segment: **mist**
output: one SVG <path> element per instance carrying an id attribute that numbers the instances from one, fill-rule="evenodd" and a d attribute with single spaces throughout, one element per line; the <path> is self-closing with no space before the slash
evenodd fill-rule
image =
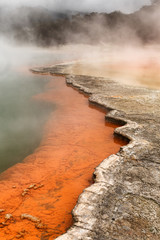
<path id="1" fill-rule="evenodd" d="M 81 1 L 81 3 L 73 1 L 52 1 L 22 1 L 0 1 L 0 7 L 0 87 L 1 91 L 0 100 L 0 109 L 1 113 L 0 120 L 1 129 L 0 134 L 0 159 L 6 159 L 0 165 L 0 170 L 3 170 L 21 160 L 33 151 L 40 142 L 42 132 L 41 131 L 50 111 L 50 106 L 37 103 L 33 101 L 33 96 L 46 90 L 45 85 L 48 81 L 46 77 L 32 75 L 29 71 L 30 68 L 45 66 L 50 66 L 55 64 L 64 63 L 69 64 L 68 73 L 73 74 L 100 76 L 123 84 L 141 86 L 156 89 L 160 89 L 160 58 L 159 53 L 160 49 L 159 45 L 160 41 L 160 24 L 158 20 L 160 12 L 160 4 L 156 3 L 150 6 L 150 1 L 121 1 Z M 53 111 L 56 106 L 51 106 Z M 8 165 L 2 164 L 9 161 Z M 145 3 L 147 6 L 142 7 Z"/>
<path id="2" fill-rule="evenodd" d="M 121 11 L 126 13 L 130 13 L 135 11 L 139 9 L 143 6 L 146 5 L 150 5 L 150 0 L 111 0 L 113 1 L 107 0 L 83 0 L 79 1 L 71 0 L 33 0 L 35 1 L 27 0 L 22 0 L 24 1 L 18 0 L 1 0 L 0 6 L 8 6 L 12 7 L 27 6 L 37 7 L 41 6 L 52 10 L 61 12 L 70 10 L 68 11 L 89 12 L 106 12 L 108 13 L 114 11 Z"/>
<path id="3" fill-rule="evenodd" d="M 1 74 L 7 74 L 6 69 L 16 67 L 24 66 L 29 69 L 35 66 L 46 65 L 68 61 L 83 60 L 89 61 L 93 58 L 97 65 L 98 64 L 96 60 L 101 58 L 110 62 L 111 60 L 108 55 L 108 50 L 115 62 L 119 59 L 127 66 L 134 65 L 142 67 L 152 65 L 153 70 L 153 64 L 147 64 L 154 59 L 155 66 L 159 65 L 159 61 L 155 50 L 160 42 L 160 23 L 156 20 L 159 18 L 160 8 L 159 2 L 150 6 L 151 1 L 131 1 L 127 0 L 121 1 L 81 1 L 81 4 L 77 2 L 69 0 L 65 2 L 61 0 L 53 1 L 10 1 L 1 1 L 0 5 L 13 7 L 12 11 L 7 8 L 1 9 L 0 20 L 0 47 L 1 51 L 0 60 L 0 70 Z M 94 7 L 96 11 L 102 11 L 101 7 L 111 13 L 71 13 L 55 13 L 55 11 L 71 10 L 82 11 L 92 11 Z M 142 6 L 146 4 L 142 9 L 130 14 L 126 14 L 119 12 L 113 12 L 111 11 L 121 9 L 124 13 L 126 10 L 126 6 L 134 11 L 138 8 Z M 146 46 L 154 46 L 152 50 Z M 118 50 L 123 47 L 123 52 Z M 48 10 L 43 8 L 48 6 Z M 125 62 L 123 56 L 125 56 Z"/>
<path id="4" fill-rule="evenodd" d="M 53 131 L 48 135 L 45 134 L 45 125 L 48 133 L 50 130 L 50 125 L 54 126 L 54 121 L 50 120 L 55 117 L 55 111 L 61 109 L 63 115 L 65 109 L 54 101 L 56 95 L 59 91 L 56 86 L 55 77 L 49 84 L 49 80 L 53 76 L 33 74 L 28 69 L 40 67 L 51 66 L 57 64 L 66 64 L 66 73 L 71 74 L 85 75 L 101 77 L 105 77 L 105 79 L 115 81 L 122 85 L 131 85 L 160 90 L 160 24 L 159 20 L 160 8 L 160 4 L 154 4 L 150 6 L 150 1 L 113 0 L 85 1 L 65 1 L 34 1 L 0 0 L 0 49 L 0 152 L 0 172 L 1 172 L 21 161 L 34 152 L 37 147 L 42 145 L 42 152 L 38 152 L 37 158 L 38 164 L 43 165 L 41 159 L 48 148 L 58 149 L 58 155 L 61 156 L 56 142 L 52 142 Z M 35 167 L 34 160 L 34 155 L 29 160 L 31 171 Z M 49 145 L 40 141 L 44 138 L 47 138 Z M 59 133 L 63 135 L 63 130 L 59 129 L 55 136 Z M 54 164 L 54 151 L 50 156 L 53 161 Z M 60 97 L 64 102 L 62 90 Z M 47 231 L 46 235 L 41 235 L 42 238 L 49 235 Z M 58 116 L 55 121 L 62 121 Z M 22 192 L 22 187 L 26 187 L 23 183 L 19 197 Z M 58 81 L 63 81 L 63 78 L 59 78 Z M 45 158 L 45 163 L 47 166 L 47 158 Z M 119 98 L 122 93 L 121 91 L 118 95 Z M 11 188 L 12 192 L 16 190 Z M 17 234 L 19 230 L 13 233 Z M 82 112 L 82 116 L 86 114 Z M 26 173 L 30 176 L 30 172 Z M 112 97 L 116 99 L 117 96 Z M 76 108 L 79 107 L 77 103 Z M 48 120 L 50 121 L 46 126 Z"/>
<path id="5" fill-rule="evenodd" d="M 126 66 L 135 65 L 139 67 L 152 65 L 153 70 L 153 64 L 147 64 L 153 59 L 156 66 L 159 65 L 159 60 L 155 52 L 156 47 L 160 42 L 160 23 L 156 20 L 159 18 L 160 8 L 159 1 L 152 1 L 152 6 L 150 1 L 131 0 L 97 1 L 84 0 L 80 3 L 72 0 L 64 1 L 60 0 L 50 1 L 23 1 L 14 0 L 10 1 L 1 1 L 0 6 L 12 7 L 12 10 L 7 8 L 2 7 L 0 17 L 0 47 L 1 51 L 0 60 L 0 70 L 1 74 L 6 74 L 8 68 L 13 68 L 23 66 L 29 69 L 35 66 L 46 65 L 68 61 L 83 60 L 88 60 L 92 59 L 98 64 L 96 60 L 101 58 L 105 60 L 108 58 L 109 66 L 114 65 L 119 58 Z M 115 56 L 117 50 L 117 55 L 114 59 L 114 63 L 110 64 L 111 60 L 108 55 L 109 50 L 113 61 L 113 55 Z M 121 10 L 125 12 L 132 9 L 133 13 L 127 14 L 114 10 Z M 101 10 L 106 11 L 112 13 L 102 13 Z M 81 10 L 85 12 L 89 11 L 92 13 L 81 13 Z M 152 50 L 146 46 L 154 46 Z M 61 12 L 69 10 L 69 13 L 63 13 Z M 80 11 L 80 13 L 74 12 L 73 14 L 71 11 Z M 123 55 L 127 60 L 121 59 Z M 119 51 L 119 48 L 123 48 L 123 51 Z M 139 11 L 133 12 L 141 7 Z M 92 12 L 94 9 L 96 12 Z"/>
<path id="6" fill-rule="evenodd" d="M 19 45 L 32 45 L 46 47 L 70 44 L 95 44 L 105 43 L 126 44 L 139 44 L 158 43 L 160 39 L 160 25 L 158 21 L 160 5 L 156 6 L 150 6 L 150 1 L 131 1 L 127 0 L 125 1 L 102 1 L 101 3 L 96 1 L 82 1 L 81 4 L 70 1 L 62 2 L 64 1 L 46 1 L 46 6 L 43 1 L 38 2 L 34 1 L 34 5 L 31 1 L 24 2 L 16 1 L 12 1 L 10 5 L 14 8 L 4 7 L 0 8 L 0 36 L 11 42 L 15 42 Z M 131 13 L 126 14 L 126 7 L 132 9 Z M 9 2 L 1 2 L 1 5 L 9 6 Z M 133 12 L 138 8 L 142 7 L 139 11 Z M 147 4 L 143 8 L 143 4 Z M 120 9 L 123 13 L 119 11 Z"/>

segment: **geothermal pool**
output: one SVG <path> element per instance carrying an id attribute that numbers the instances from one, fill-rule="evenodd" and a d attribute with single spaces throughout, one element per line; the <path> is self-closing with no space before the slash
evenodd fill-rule
<path id="1" fill-rule="evenodd" d="M 0 83 L 2 92 L 0 105 L 1 117 L 1 142 L 0 157 L 1 166 L 0 185 L 1 192 L 0 205 L 0 239 L 14 239 L 23 237 L 25 239 L 52 239 L 63 233 L 71 226 L 72 220 L 71 211 L 75 205 L 79 195 L 84 189 L 92 183 L 92 176 L 94 169 L 100 162 L 111 154 L 116 153 L 125 142 L 114 138 L 113 133 L 115 125 L 104 123 L 105 111 L 96 109 L 88 103 L 88 97 L 67 86 L 63 77 L 34 75 L 26 70 L 39 62 L 38 61 L 44 59 L 44 52 L 35 51 L 27 57 L 27 61 L 18 61 L 14 64 L 6 62 L 1 65 L 1 79 Z M 45 53 L 48 57 L 45 63 L 51 62 L 51 56 L 50 51 Z M 52 63 L 58 61 L 52 55 Z M 18 52 L 19 55 L 23 54 Z"/>
<path id="2" fill-rule="evenodd" d="M 0 100 L 0 161 L 0 173 L 20 161 L 33 151 L 39 145 L 42 134 L 42 128 L 48 117 L 52 107 L 47 104 L 33 101 L 32 96 L 40 92 L 44 89 L 45 79 L 41 77 L 33 76 L 30 74 L 20 72 L 9 69 L 7 73 L 3 76 L 1 75 L 0 87 L 1 91 Z"/>
<path id="3" fill-rule="evenodd" d="M 45 49 L 29 47 L 19 47 L 8 44 L 1 40 L 0 41 L 0 97 L 0 153 L 0 173 L 23 159 L 29 154 L 33 152 L 36 147 L 40 144 L 40 140 L 42 137 L 44 124 L 48 118 L 50 113 L 56 108 L 56 104 L 49 105 L 51 104 L 45 102 L 35 101 L 32 97 L 37 94 L 42 92 L 45 88 L 45 85 L 48 80 L 41 76 L 32 75 L 28 69 L 34 66 L 39 66 L 43 64 L 57 63 L 58 62 L 69 60 L 68 54 L 64 52 L 64 54 L 60 51 L 53 49 Z M 71 58 L 74 59 L 74 53 Z"/>
<path id="4" fill-rule="evenodd" d="M 79 52 L 74 55 L 69 55 L 69 49 L 64 51 L 49 49 L 15 49 L 6 49 L 7 59 L 1 59 L 0 79 L 1 89 L 0 104 L 1 118 L 1 135 L 0 161 L 1 165 L 0 184 L 1 193 L 0 204 L 0 240 L 21 238 L 33 240 L 44 239 L 53 239 L 65 232 L 72 225 L 72 219 L 71 212 L 77 201 L 79 194 L 88 186 L 92 183 L 92 175 L 96 166 L 104 159 L 110 155 L 119 151 L 119 147 L 127 143 L 114 137 L 113 132 L 116 126 L 105 122 L 104 118 L 106 113 L 104 110 L 98 109 L 88 103 L 88 97 L 69 86 L 65 85 L 65 78 L 60 76 L 36 75 L 29 72 L 28 69 L 37 65 L 46 65 L 60 62 L 76 60 L 80 58 Z M 16 59 L 12 59 L 16 50 Z"/>
<path id="5" fill-rule="evenodd" d="M 105 123 L 104 118 L 104 111 L 98 110 L 93 106 L 88 106 L 88 98 L 79 93 L 70 87 L 66 86 L 64 77 L 50 77 L 50 80 L 46 87 L 46 91 L 42 93 L 37 94 L 32 98 L 36 101 L 45 102 L 56 104 L 56 108 L 50 115 L 47 122 L 44 126 L 43 136 L 39 147 L 21 163 L 15 165 L 0 175 L 0 187 L 1 191 L 0 206 L 5 210 L 0 213 L 1 230 L 0 233 L 0 238 L 5 240 L 7 235 L 12 239 L 21 236 L 25 239 L 53 239 L 66 231 L 72 222 L 71 211 L 75 205 L 79 195 L 84 189 L 92 183 L 92 175 L 96 166 L 104 159 L 113 153 L 116 153 L 125 142 L 113 137 L 114 125 Z M 34 221 L 30 218 L 22 219 L 23 214 L 31 215 Z M 7 220 L 5 218 L 6 214 L 12 214 L 11 218 Z"/>

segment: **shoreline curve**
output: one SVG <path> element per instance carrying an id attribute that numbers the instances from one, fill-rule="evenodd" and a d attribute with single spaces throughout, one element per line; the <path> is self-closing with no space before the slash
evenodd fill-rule
<path id="1" fill-rule="evenodd" d="M 89 240 L 122 240 L 126 239 L 128 240 L 153 239 L 158 240 L 160 237 L 160 193 L 159 189 L 160 185 L 160 134 L 158 130 L 160 127 L 160 91 L 147 89 L 147 88 L 123 85 L 109 79 L 90 76 L 76 75 L 70 75 L 67 69 L 73 66 L 64 65 L 56 65 L 51 67 L 32 69 L 31 71 L 35 73 L 47 73 L 55 75 L 62 75 L 66 77 L 66 82 L 80 90 L 90 95 L 89 101 L 104 107 L 110 112 L 105 116 L 108 121 L 124 124 L 122 127 L 116 128 L 114 133 L 130 140 L 129 144 L 122 147 L 118 153 L 112 155 L 103 161 L 96 169 L 94 173 L 94 184 L 84 190 L 80 196 L 78 202 L 73 211 L 74 224 L 65 234 L 57 238 L 57 240 L 74 240 L 78 239 Z"/>

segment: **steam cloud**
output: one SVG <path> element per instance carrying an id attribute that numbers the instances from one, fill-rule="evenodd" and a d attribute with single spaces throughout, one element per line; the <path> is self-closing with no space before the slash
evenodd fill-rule
<path id="1" fill-rule="evenodd" d="M 98 12 L 104 12 L 121 11 L 127 13 L 129 13 L 135 11 L 140 8 L 144 5 L 148 5 L 152 2 L 149 0 L 82 0 L 80 1 L 72 0 L 25 0 L 1 0 L 0 5 L 1 6 L 8 5 L 13 7 L 22 6 L 22 5 L 27 6 L 42 6 L 47 8 L 51 8 L 52 10 L 59 11 L 65 11 L 69 10 L 72 11 L 93 12 L 93 11 Z"/>

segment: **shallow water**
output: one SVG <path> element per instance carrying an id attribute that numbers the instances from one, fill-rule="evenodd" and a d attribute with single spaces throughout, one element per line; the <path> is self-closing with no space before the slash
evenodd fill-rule
<path id="1" fill-rule="evenodd" d="M 12 70 L 8 70 L 7 74 L 1 79 L 0 84 L 1 93 L 0 98 L 0 172 L 4 171 L 4 170 L 18 162 L 21 161 L 35 149 L 39 145 L 42 134 L 42 128 L 48 117 L 51 107 L 49 104 L 41 103 L 33 100 L 32 96 L 36 94 L 41 92 L 44 88 L 45 80 L 40 77 L 34 76 L 27 74 L 22 73 Z M 52 111 L 55 107 L 57 106 L 52 106 Z"/>
<path id="2" fill-rule="evenodd" d="M 96 166 L 104 159 L 113 153 L 118 152 L 119 147 L 127 143 L 119 139 L 114 139 L 113 132 L 116 126 L 111 124 L 106 124 L 104 118 L 104 111 L 97 110 L 92 106 L 88 106 L 88 98 L 84 96 L 65 84 L 65 79 L 61 77 L 51 77 L 50 81 L 46 86 L 44 92 L 33 97 L 37 101 L 56 104 L 56 108 L 51 114 L 45 126 L 42 140 L 40 145 L 33 154 L 28 156 L 23 162 L 12 167 L 0 175 L 0 187 L 1 191 L 0 206 L 6 211 L 0 214 L 0 222 L 5 222 L 6 226 L 2 227 L 0 233 L 0 239 L 4 240 L 9 236 L 8 240 L 16 238 L 16 236 L 22 235 L 24 239 L 36 240 L 41 239 L 53 239 L 66 231 L 71 226 L 72 220 L 71 212 L 77 201 L 79 194 L 88 186 L 92 183 L 92 175 Z M 41 227 L 36 223 L 29 220 L 22 220 L 20 216 L 25 213 L 38 217 L 41 221 Z M 5 214 L 10 212 L 13 216 L 12 219 L 5 221 Z M 23 196 L 24 189 L 28 189 L 27 193 Z M 35 187 L 29 188 L 34 183 Z"/>
<path id="3" fill-rule="evenodd" d="M 114 138 L 113 131 L 116 126 L 105 122 L 105 112 L 97 109 L 88 103 L 88 98 L 71 87 L 66 86 L 64 77 L 51 77 L 43 75 L 34 75 L 25 70 L 35 65 L 54 63 L 65 60 L 69 51 L 58 51 L 34 49 L 26 48 L 29 50 L 23 49 L 11 49 L 10 57 L 13 57 L 13 52 L 17 53 L 16 62 L 9 61 L 9 56 L 1 65 L 1 99 L 0 104 L 2 125 L 1 132 L 1 142 L 3 147 L 1 163 L 2 161 L 1 171 L 12 165 L 14 165 L 0 175 L 0 187 L 1 191 L 0 208 L 5 210 L 0 213 L 0 240 L 9 240 L 19 238 L 34 240 L 43 239 L 53 239 L 66 231 L 72 225 L 72 219 L 71 212 L 77 201 L 79 194 L 88 186 L 92 183 L 92 175 L 96 166 L 104 159 L 113 153 L 116 153 L 122 145 L 127 143 L 119 139 Z M 29 214 L 40 219 L 39 223 L 26 219 L 21 219 L 21 214 L 25 213 Z M 78 55 L 72 54 L 67 60 L 72 60 L 76 59 Z M 11 219 L 6 220 L 4 215 L 8 213 L 12 215 Z M 16 161 L 21 163 L 15 165 Z"/>
<path id="4" fill-rule="evenodd" d="M 88 98 L 71 87 L 66 85 L 64 77 L 33 75 L 27 70 L 32 67 L 51 64 L 68 61 L 81 60 L 70 71 L 80 74 L 88 74 L 107 77 L 128 84 L 137 85 L 141 85 L 144 80 L 144 85 L 159 88 L 159 77 L 158 73 L 159 63 L 158 53 L 153 52 L 146 58 L 147 52 L 135 55 L 133 52 L 121 52 L 122 55 L 117 55 L 109 50 L 104 51 L 104 48 L 96 49 L 82 46 L 79 48 L 69 46 L 58 49 L 43 49 L 27 47 L 23 48 L 7 46 L 0 50 L 5 56 L 0 55 L 0 155 L 1 171 L 7 168 L 9 168 L 0 175 L 0 209 L 5 209 L 0 214 L 0 240 L 8 240 L 21 238 L 26 240 L 53 239 L 62 234 L 70 227 L 73 222 L 71 212 L 75 205 L 79 196 L 85 188 L 92 183 L 92 175 L 96 166 L 111 154 L 118 152 L 120 147 L 128 143 L 113 137 L 113 131 L 116 126 L 105 122 L 105 112 L 96 108 L 88 103 Z M 37 218 L 37 222 L 20 218 L 23 213 L 31 215 Z M 11 220 L 4 219 L 7 213 L 12 214 Z M 134 61 L 126 61 L 127 57 L 135 56 Z M 155 78 L 152 77 L 155 70 Z M 153 81 L 148 80 L 152 78 Z"/>
<path id="5" fill-rule="evenodd" d="M 33 60 L 39 55 L 35 52 L 28 54 L 27 59 L 22 59 L 25 52 L 23 48 L 18 50 L 16 57 L 13 60 L 13 54 L 15 57 L 16 51 L 14 52 L 12 48 L 11 48 L 1 51 L 4 55 L 0 55 L 0 172 L 4 171 L 4 170 L 18 162 L 21 161 L 29 154 L 39 145 L 42 134 L 42 127 L 47 119 L 50 111 L 51 111 L 51 106 L 48 104 L 37 102 L 31 97 L 44 90 L 45 80 L 44 78 L 35 76 L 30 74 L 28 69 L 30 64 L 35 61 Z M 25 66 L 27 70 L 21 69 L 25 64 L 28 66 Z M 55 106 L 52 105 L 52 111 Z"/>
<path id="6" fill-rule="evenodd" d="M 57 49 L 47 49 L 32 47 L 20 47 L 8 44 L 0 39 L 0 112 L 0 172 L 2 172 L 13 165 L 23 160 L 28 155 L 32 153 L 39 144 L 42 137 L 44 124 L 48 118 L 51 111 L 52 111 L 56 108 L 55 104 L 50 105 L 49 103 L 37 101 L 33 98 L 33 96 L 44 91 L 44 87 L 47 81 L 44 77 L 33 75 L 29 70 L 29 68 L 37 66 L 52 64 L 70 59 L 66 51 L 62 51 Z M 71 58 L 74 59 L 74 53 Z"/>

